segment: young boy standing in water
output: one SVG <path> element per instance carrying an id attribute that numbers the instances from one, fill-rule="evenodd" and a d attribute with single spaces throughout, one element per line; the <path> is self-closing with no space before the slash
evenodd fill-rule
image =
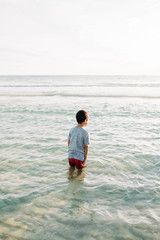
<path id="1" fill-rule="evenodd" d="M 76 117 L 77 123 L 78 123 L 76 127 L 71 128 L 68 139 L 68 148 L 69 146 L 68 157 L 70 166 L 74 168 L 81 169 L 85 167 L 85 164 L 87 160 L 88 151 L 89 139 L 88 132 L 82 128 L 86 126 L 87 126 L 88 122 L 89 116 L 87 112 L 83 110 L 81 110 L 77 112 Z"/>

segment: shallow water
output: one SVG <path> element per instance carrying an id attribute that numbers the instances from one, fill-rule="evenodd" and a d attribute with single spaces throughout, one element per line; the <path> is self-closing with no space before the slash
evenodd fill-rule
<path id="1" fill-rule="evenodd" d="M 159 209 L 160 195 L 160 101 L 160 77 L 139 77 L 71 76 L 43 77 L 35 76 L 21 77 L 0 77 L 0 130 L 1 134 L 0 153 L 0 239 L 54 239 L 58 240 L 67 239 L 98 240 L 131 239 L 160 239 L 160 213 Z M 77 176 L 77 171 L 70 177 L 67 156 L 67 138 L 69 129 L 75 125 L 75 113 L 80 109 L 86 109 L 89 113 L 90 117 L 87 129 L 90 135 L 90 141 L 88 161 L 81 175 Z"/>

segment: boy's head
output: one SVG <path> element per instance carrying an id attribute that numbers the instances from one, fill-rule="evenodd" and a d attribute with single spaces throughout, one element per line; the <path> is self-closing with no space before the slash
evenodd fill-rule
<path id="1" fill-rule="evenodd" d="M 81 110 L 79 111 L 78 111 L 76 115 L 76 119 L 79 125 L 80 124 L 82 123 L 85 122 L 85 119 L 87 123 L 88 119 L 88 113 L 86 111 L 82 110 Z"/>

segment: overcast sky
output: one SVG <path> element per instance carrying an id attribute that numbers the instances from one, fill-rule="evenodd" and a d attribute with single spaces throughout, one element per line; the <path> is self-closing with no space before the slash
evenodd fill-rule
<path id="1" fill-rule="evenodd" d="M 111 74 L 115 75 L 120 74 L 125 74 L 160 75 L 160 0 L 0 0 L 0 74 L 39 74 L 102 74 Z"/>

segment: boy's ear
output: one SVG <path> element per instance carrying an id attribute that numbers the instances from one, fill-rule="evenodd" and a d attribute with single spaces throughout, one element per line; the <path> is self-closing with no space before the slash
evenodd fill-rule
<path id="1" fill-rule="evenodd" d="M 87 123 L 87 119 L 85 119 L 85 123 Z"/>

